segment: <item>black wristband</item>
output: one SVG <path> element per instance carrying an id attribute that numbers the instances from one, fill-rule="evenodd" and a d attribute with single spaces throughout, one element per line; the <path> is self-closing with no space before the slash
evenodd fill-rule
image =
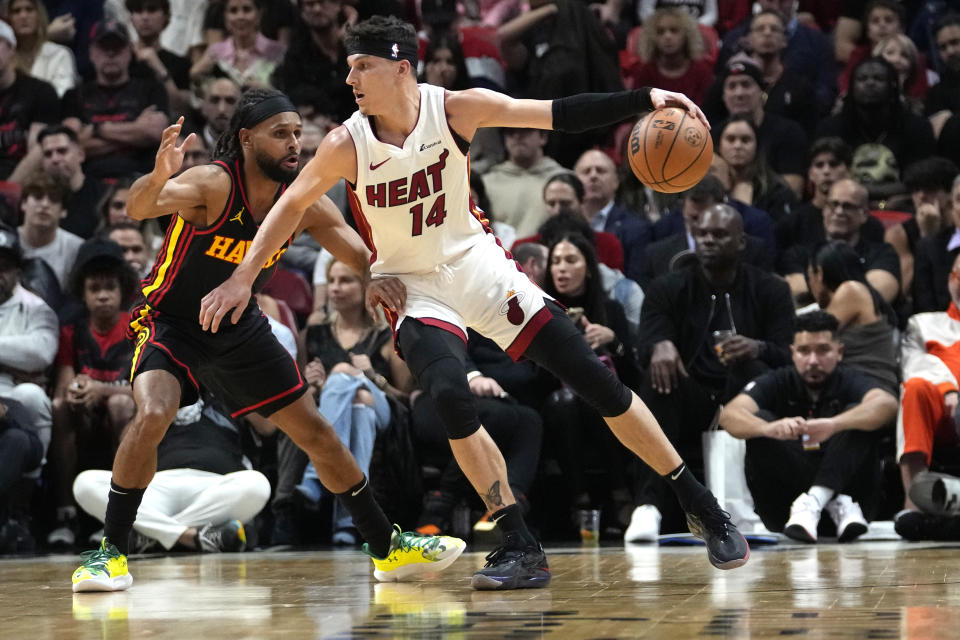
<path id="1" fill-rule="evenodd" d="M 577 133 L 600 127 L 617 123 L 653 109 L 649 86 L 639 89 L 614 93 L 585 93 L 553 100 L 552 104 L 553 130 L 562 132 Z"/>

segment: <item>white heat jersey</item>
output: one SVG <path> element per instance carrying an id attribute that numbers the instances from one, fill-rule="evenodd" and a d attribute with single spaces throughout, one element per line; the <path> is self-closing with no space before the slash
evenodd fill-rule
<path id="1" fill-rule="evenodd" d="M 393 275 L 427 273 L 455 260 L 484 238 L 486 230 L 481 211 L 473 206 L 470 198 L 468 157 L 458 147 L 446 119 L 443 88 L 420 83 L 420 109 L 418 122 L 401 147 L 381 142 L 372 131 L 369 118 L 356 111 L 344 124 L 353 138 L 357 159 L 357 182 L 348 192 L 360 233 L 373 253 L 371 260 L 371 273 Z"/>

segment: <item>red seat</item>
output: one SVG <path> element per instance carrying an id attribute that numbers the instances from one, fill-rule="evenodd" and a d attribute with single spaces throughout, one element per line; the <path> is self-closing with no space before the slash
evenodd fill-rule
<path id="1" fill-rule="evenodd" d="M 21 184 L 17 182 L 5 181 L 0 181 L 0 197 L 6 200 L 13 215 L 14 219 L 9 221 L 13 226 L 17 226 L 19 222 L 19 207 L 21 192 Z M 0 221 L 4 221 L 1 214 L 0 216 Z M 4 212 L 0 209 L 0 214 Z"/>
<path id="2" fill-rule="evenodd" d="M 274 299 L 277 305 L 281 316 L 281 322 L 291 330 L 296 337 L 299 333 L 299 329 L 295 315 L 287 303 L 280 299 Z"/>
<path id="3" fill-rule="evenodd" d="M 906 221 L 913 217 L 913 214 L 907 212 L 887 210 L 871 210 L 870 215 L 880 221 L 885 229 L 886 229 Z"/>
<path id="4" fill-rule="evenodd" d="M 305 278 L 294 272 L 284 269 L 278 269 L 272 278 L 263 289 L 264 293 L 284 302 L 296 316 L 301 327 L 313 308 L 313 293 L 312 288 Z"/>

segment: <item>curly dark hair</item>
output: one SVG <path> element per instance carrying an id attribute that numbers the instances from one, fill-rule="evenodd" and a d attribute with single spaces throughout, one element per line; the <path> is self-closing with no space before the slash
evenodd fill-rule
<path id="1" fill-rule="evenodd" d="M 217 142 L 213 159 L 222 160 L 229 163 L 241 157 L 242 153 L 238 135 L 241 128 L 240 123 L 244 121 L 252 108 L 266 99 L 278 96 L 284 96 L 284 93 L 274 89 L 258 88 L 253 88 L 244 92 L 241 97 L 227 129 L 223 132 Z"/>
<path id="2" fill-rule="evenodd" d="M 126 309 L 132 301 L 137 290 L 138 276 L 128 263 L 109 257 L 91 259 L 89 262 L 73 272 L 69 283 L 71 292 L 78 300 L 83 300 L 87 280 L 93 278 L 116 278 L 121 291 L 121 309 Z"/>

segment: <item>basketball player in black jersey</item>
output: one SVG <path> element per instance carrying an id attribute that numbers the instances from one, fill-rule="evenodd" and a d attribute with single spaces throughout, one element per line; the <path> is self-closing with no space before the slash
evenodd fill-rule
<path id="1" fill-rule="evenodd" d="M 183 118 L 164 131 L 153 172 L 139 179 L 132 187 L 127 208 L 133 218 L 147 219 L 175 212 L 153 269 L 142 282 L 143 303 L 135 310 L 131 328 L 137 337 L 131 375 L 137 414 L 125 429 L 115 460 L 101 548 L 84 554 L 84 564 L 73 574 L 73 591 L 123 590 L 133 583 L 125 562 L 129 535 L 141 498 L 156 470 L 157 446 L 180 407 L 195 403 L 201 386 L 216 394 L 236 417 L 255 411 L 277 423 L 310 457 L 325 487 L 337 494 L 351 513 L 375 565 L 377 579 L 391 581 L 447 567 L 463 551 L 464 543 L 456 538 L 420 536 L 392 527 L 375 499 L 361 470 L 305 391 L 307 387 L 295 362 L 272 335 L 267 319 L 251 298 L 238 323 L 215 334 L 202 331 L 197 324 L 201 297 L 226 279 L 242 260 L 263 218 L 299 171 L 301 119 L 290 99 L 274 90 L 251 90 L 242 97 L 229 129 L 220 140 L 213 163 L 192 168 L 174 178 L 195 135 L 176 145 Z M 296 233 L 307 231 L 338 259 L 363 273 L 371 253 L 325 195 L 308 208 Z M 257 290 L 269 280 L 292 237 L 262 265 L 253 288 Z"/>

